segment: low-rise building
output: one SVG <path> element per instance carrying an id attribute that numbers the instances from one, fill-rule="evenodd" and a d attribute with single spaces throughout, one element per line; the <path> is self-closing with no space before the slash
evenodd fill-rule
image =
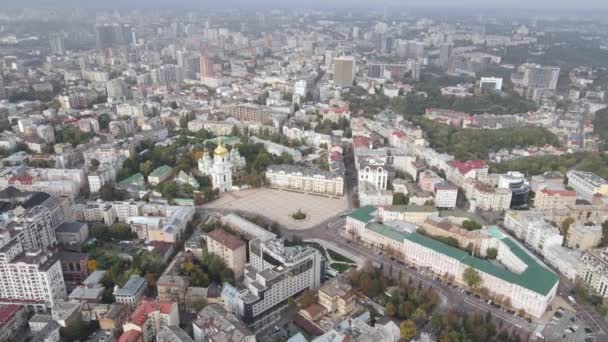
<path id="1" fill-rule="evenodd" d="M 27 324 L 27 315 L 26 311 L 24 307 L 20 305 L 11 304 L 0 307 L 0 341 L 10 341 L 18 337 L 18 336 L 24 329 Z"/>
<path id="2" fill-rule="evenodd" d="M 441 208 L 446 208 L 450 209 L 452 208 L 456 208 L 458 196 L 458 187 L 450 183 L 444 182 L 435 185 L 435 194 L 434 203 L 436 207 Z"/>
<path id="3" fill-rule="evenodd" d="M 163 275 L 156 281 L 157 291 L 157 299 L 160 301 L 172 301 L 181 304 L 185 303 L 186 294 L 187 290 L 190 285 L 190 280 L 186 277 L 171 275 Z"/>
<path id="4" fill-rule="evenodd" d="M 88 234 L 89 232 L 87 224 L 76 222 L 64 222 L 56 228 L 55 232 L 57 240 L 60 244 L 69 245 L 80 245 L 85 242 L 88 238 Z"/>
<path id="5" fill-rule="evenodd" d="M 132 276 L 125 284 L 122 288 L 115 286 L 113 293 L 114 297 L 116 303 L 124 304 L 132 308 L 136 307 L 140 302 L 143 296 L 146 289 L 146 280 L 142 277 L 136 276 Z"/>
<path id="6" fill-rule="evenodd" d="M 226 311 L 219 304 L 210 304 L 203 309 L 198 313 L 197 317 L 193 322 L 193 333 L 195 342 L 220 341 L 249 342 L 256 342 L 255 334 L 234 315 Z"/>
<path id="7" fill-rule="evenodd" d="M 585 251 L 589 249 L 594 248 L 599 245 L 602 239 L 602 226 L 598 225 L 586 225 L 579 222 L 570 226 L 567 233 L 566 245 L 567 247 L 581 251 Z"/>
<path id="8" fill-rule="evenodd" d="M 270 165 L 266 171 L 266 179 L 270 187 L 281 189 L 286 189 L 310 193 L 342 196 L 344 191 L 344 179 L 343 175 L 335 172 L 321 170 L 288 165 Z"/>
<path id="9" fill-rule="evenodd" d="M 168 302 L 144 300 L 138 305 L 133 313 L 129 317 L 123 326 L 123 334 L 135 334 L 130 331 L 134 331 L 136 335 L 140 335 L 144 342 L 148 342 L 153 341 L 163 328 L 171 326 L 179 326 L 179 315 L 178 304 L 175 302 Z M 121 335 L 119 341 L 123 340 Z"/>
<path id="10" fill-rule="evenodd" d="M 172 173 L 172 168 L 166 165 L 164 165 L 157 168 L 151 172 L 148 176 L 148 183 L 152 185 L 157 185 L 165 181 L 171 177 Z"/>
<path id="11" fill-rule="evenodd" d="M 576 202 L 577 195 L 575 191 L 566 190 L 562 188 L 548 187 L 544 187 L 536 193 L 534 200 L 534 207 L 539 210 L 547 210 L 564 209 L 571 206 L 575 206 Z"/>
<path id="12" fill-rule="evenodd" d="M 579 197 L 588 201 L 591 202 L 594 195 L 598 193 L 604 195 L 608 195 L 608 181 L 591 172 L 588 172 L 573 170 L 567 172 L 568 185 L 574 189 Z"/>
<path id="13" fill-rule="evenodd" d="M 322 306 L 330 313 L 336 312 L 341 315 L 345 315 L 351 312 L 355 307 L 355 297 L 351 286 L 343 281 L 339 278 L 334 278 L 323 285 L 318 292 L 318 303 Z"/>

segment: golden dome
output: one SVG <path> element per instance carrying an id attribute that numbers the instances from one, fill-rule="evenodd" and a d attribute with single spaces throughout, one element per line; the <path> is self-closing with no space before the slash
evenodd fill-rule
<path id="1" fill-rule="evenodd" d="M 227 148 L 222 144 L 221 137 L 218 142 L 218 145 L 214 151 L 214 155 L 219 156 L 224 156 L 229 154 L 229 152 Z"/>

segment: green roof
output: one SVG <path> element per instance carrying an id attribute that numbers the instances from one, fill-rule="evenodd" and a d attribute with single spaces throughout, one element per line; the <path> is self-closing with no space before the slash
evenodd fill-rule
<path id="1" fill-rule="evenodd" d="M 370 215 L 376 210 L 375 206 L 368 205 L 360 208 L 353 211 L 349 214 L 347 216 L 361 222 L 367 223 L 373 220 L 375 218 L 374 217 Z"/>
<path id="2" fill-rule="evenodd" d="M 377 223 L 370 223 L 366 228 L 379 234 L 387 237 L 401 243 L 406 239 L 408 234 L 398 231 L 388 226 Z"/>
<path id="3" fill-rule="evenodd" d="M 140 173 L 136 173 L 123 180 L 118 183 L 120 185 L 126 186 L 127 185 L 143 185 L 144 183 L 144 176 Z"/>
<path id="4" fill-rule="evenodd" d="M 461 250 L 417 233 L 413 233 L 406 236 L 406 239 L 457 260 L 464 264 L 508 282 L 516 284 L 543 295 L 547 294 L 559 280 L 558 276 L 554 273 L 540 264 L 513 241 L 509 238 L 502 239 L 501 242 L 505 243 L 513 254 L 520 260 L 528 266 L 521 274 L 512 272 L 506 269 L 488 261 L 474 257 Z"/>
<path id="5" fill-rule="evenodd" d="M 387 206 L 386 208 L 391 211 L 404 212 L 438 212 L 437 208 L 433 206 L 408 205 L 393 205 L 391 206 Z"/>
<path id="6" fill-rule="evenodd" d="M 152 171 L 149 175 L 149 177 L 160 177 L 172 172 L 172 168 L 166 165 L 162 165 L 164 166 L 161 166 Z"/>

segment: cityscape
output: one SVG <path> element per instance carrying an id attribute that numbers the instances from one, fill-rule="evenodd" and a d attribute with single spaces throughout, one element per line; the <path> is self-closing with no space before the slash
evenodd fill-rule
<path id="1" fill-rule="evenodd" d="M 27 1 L 0 7 L 0 342 L 449 342 L 608 341 L 608 19 L 608 5 L 595 0 L 526 2 L 519 0 L 476 1 L 321 1 L 283 2 L 274 0 L 213 2 L 182 0 L 84 2 L 71 0 Z"/>

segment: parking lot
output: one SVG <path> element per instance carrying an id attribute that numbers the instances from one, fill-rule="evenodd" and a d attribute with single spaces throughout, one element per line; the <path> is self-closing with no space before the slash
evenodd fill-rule
<path id="1" fill-rule="evenodd" d="M 262 215 L 278 223 L 287 228 L 297 230 L 310 228 L 319 224 L 333 217 L 338 213 L 343 212 L 348 208 L 346 197 L 336 198 L 263 188 L 259 188 L 233 192 L 225 193 L 217 200 L 207 204 L 203 207 L 245 211 Z M 302 210 L 308 217 L 302 221 L 295 221 L 290 216 L 299 210 Z"/>
<path id="2" fill-rule="evenodd" d="M 572 311 L 562 309 L 558 309 L 550 320 L 542 333 L 546 341 L 590 342 L 601 341 L 595 337 L 597 332 L 592 329 Z"/>

